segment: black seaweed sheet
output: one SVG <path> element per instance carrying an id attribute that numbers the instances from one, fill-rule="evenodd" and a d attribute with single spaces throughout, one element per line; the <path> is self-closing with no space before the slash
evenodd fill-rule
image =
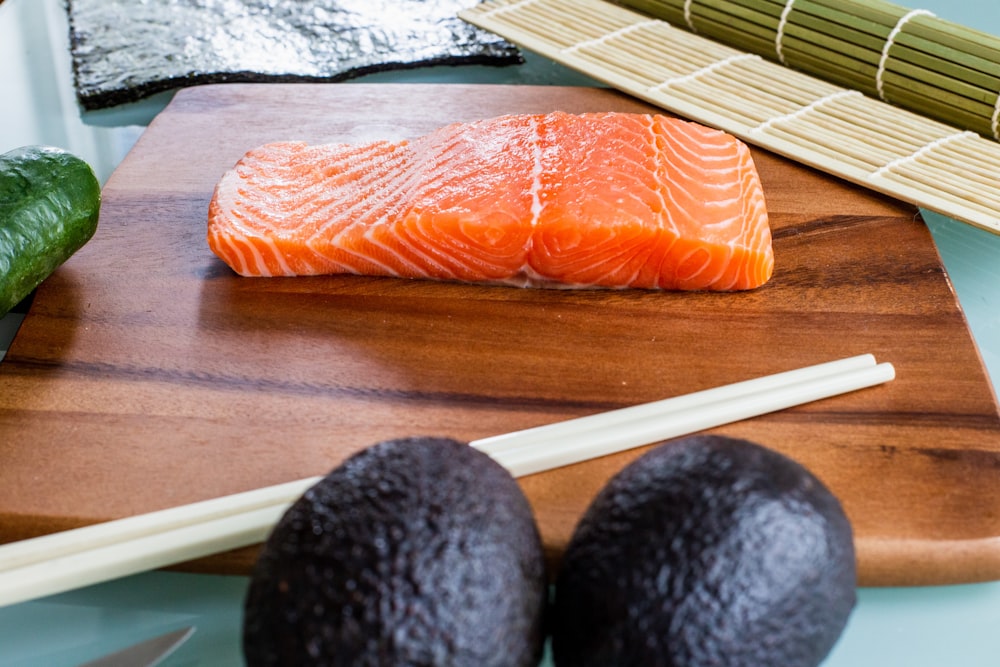
<path id="1" fill-rule="evenodd" d="M 72 57 L 78 101 L 87 110 L 100 109 L 138 100 L 161 91 L 205 83 L 236 82 L 334 82 L 378 71 L 444 64 L 477 64 L 504 65 L 522 62 L 518 49 L 498 36 L 465 23 L 456 14 L 475 0 L 67 0 Z"/>

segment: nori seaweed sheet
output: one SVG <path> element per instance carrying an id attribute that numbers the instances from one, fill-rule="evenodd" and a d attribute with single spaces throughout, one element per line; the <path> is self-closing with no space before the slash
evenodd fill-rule
<path id="1" fill-rule="evenodd" d="M 71 51 L 77 96 L 83 109 L 94 110 L 136 101 L 160 91 L 207 83 L 236 82 L 336 82 L 374 72 L 443 64 L 470 64 L 505 65 L 523 62 L 518 48 L 499 37 L 462 21 L 456 14 L 472 0 L 67 0 Z"/>

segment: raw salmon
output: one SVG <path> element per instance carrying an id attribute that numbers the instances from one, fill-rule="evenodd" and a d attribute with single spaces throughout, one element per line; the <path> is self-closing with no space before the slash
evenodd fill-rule
<path id="1" fill-rule="evenodd" d="M 617 113 L 512 115 L 447 126 L 409 141 L 314 145 L 299 142 L 271 143 L 250 151 L 217 183 L 208 213 L 208 243 L 213 252 L 243 276 L 280 276 L 349 273 L 532 286 L 639 288 L 682 290 L 746 290 L 766 283 L 774 269 L 771 238 L 762 186 L 747 146 L 731 135 L 667 116 Z"/>

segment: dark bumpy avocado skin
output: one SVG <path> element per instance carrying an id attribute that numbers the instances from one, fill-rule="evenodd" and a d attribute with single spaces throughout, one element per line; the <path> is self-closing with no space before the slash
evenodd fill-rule
<path id="1" fill-rule="evenodd" d="M 548 594 L 543 549 L 529 503 L 511 475 L 488 456 L 464 444 L 448 439 L 413 438 L 382 442 L 350 458 L 297 500 L 277 525 L 261 551 L 245 602 L 243 645 L 247 665 L 359 667 L 376 666 L 487 666 L 534 667 L 540 659 L 544 637 L 543 618 Z"/>
<path id="2" fill-rule="evenodd" d="M 557 667 L 632 667 L 816 667 L 839 639 L 855 603 L 856 570 L 851 527 L 837 499 L 807 470 L 784 456 L 753 443 L 716 436 L 699 436 L 659 446 L 624 469 L 599 493 L 577 527 L 566 552 L 557 579 L 553 623 L 553 657 Z"/>

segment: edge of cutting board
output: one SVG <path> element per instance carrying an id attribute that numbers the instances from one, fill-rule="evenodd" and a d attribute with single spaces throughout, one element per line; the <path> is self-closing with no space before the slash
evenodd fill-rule
<path id="1" fill-rule="evenodd" d="M 324 473 L 350 453 L 380 439 L 431 430 L 467 440 L 865 352 L 897 365 L 898 380 L 880 387 L 712 430 L 761 442 L 802 461 L 839 493 L 856 524 L 861 585 L 940 584 L 1000 579 L 1000 498 L 994 473 L 1000 466 L 1000 423 L 995 396 L 929 233 L 913 208 L 754 148 L 772 217 L 779 268 L 771 284 L 755 292 L 730 296 L 540 291 L 352 277 L 251 282 L 225 271 L 204 245 L 204 214 L 216 179 L 247 149 L 270 140 L 350 141 L 417 134 L 450 121 L 514 112 L 609 110 L 654 111 L 638 100 L 601 88 L 487 84 L 223 84 L 182 89 L 152 123 L 108 182 L 98 235 L 41 287 L 0 372 L 0 542 Z M 601 484 L 645 448 L 521 479 L 555 565 L 578 516 Z M 184 569 L 245 574 L 254 560 L 255 547 L 183 564 Z"/>

